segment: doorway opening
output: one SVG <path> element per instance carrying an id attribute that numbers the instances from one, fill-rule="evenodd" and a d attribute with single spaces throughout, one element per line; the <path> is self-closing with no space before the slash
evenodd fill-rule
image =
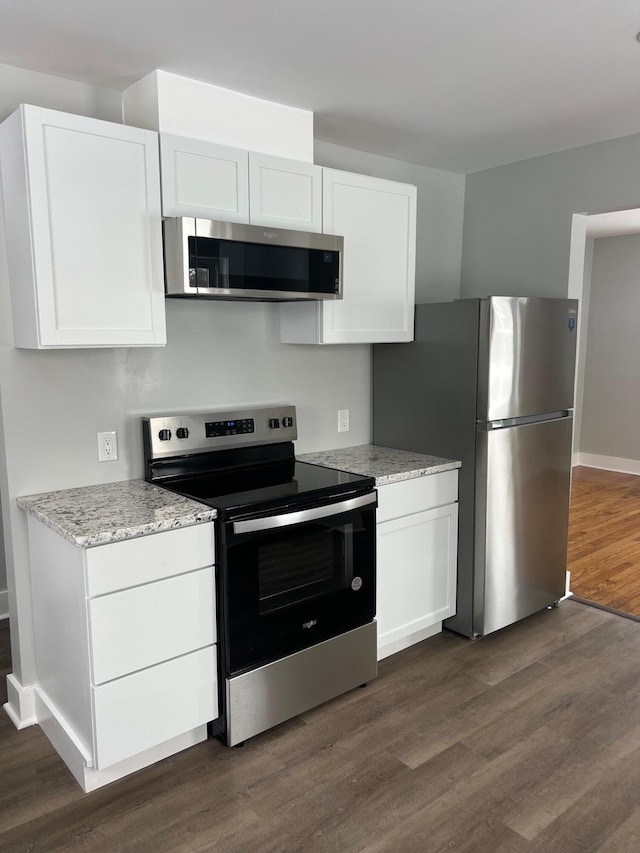
<path id="1" fill-rule="evenodd" d="M 640 208 L 594 214 L 575 214 L 572 223 L 568 297 L 580 299 L 580 314 L 575 393 L 575 421 L 569 540 L 568 568 L 571 574 L 570 589 L 575 596 L 590 603 L 640 618 L 640 457 L 637 452 L 625 454 L 636 458 L 631 459 L 609 454 L 612 450 L 600 447 L 598 453 L 584 452 L 584 444 L 594 450 L 585 418 L 585 384 L 590 310 L 597 300 L 591 289 L 595 240 L 605 237 L 617 237 L 640 234 Z M 586 410 L 593 407 L 593 397 Z M 596 329 L 592 319 L 592 333 Z"/>

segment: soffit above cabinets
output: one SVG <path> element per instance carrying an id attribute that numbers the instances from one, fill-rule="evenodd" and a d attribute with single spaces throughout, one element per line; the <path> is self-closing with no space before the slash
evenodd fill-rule
<path id="1" fill-rule="evenodd" d="M 156 69 L 123 92 L 123 114 L 125 123 L 161 132 L 306 162 L 313 162 L 313 112 L 265 100 Z"/>

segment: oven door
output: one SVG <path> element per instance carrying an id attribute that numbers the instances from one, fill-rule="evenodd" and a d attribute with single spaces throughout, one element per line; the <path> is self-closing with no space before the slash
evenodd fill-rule
<path id="1" fill-rule="evenodd" d="M 281 513 L 247 517 L 225 522 L 224 533 L 221 600 L 226 675 L 236 674 L 279 658 L 372 621 L 375 614 L 375 580 L 376 576 L 375 515 L 378 494 L 374 491 L 338 501 L 310 506 Z"/>

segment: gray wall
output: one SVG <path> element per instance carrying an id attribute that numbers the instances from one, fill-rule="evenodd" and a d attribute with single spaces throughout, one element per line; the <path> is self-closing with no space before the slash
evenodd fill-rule
<path id="1" fill-rule="evenodd" d="M 590 292 L 581 435 L 579 448 L 581 452 L 640 461 L 640 336 L 638 332 L 638 318 L 640 314 L 640 235 L 595 239 Z"/>
<path id="2" fill-rule="evenodd" d="M 465 178 L 461 175 L 407 163 L 389 158 L 357 151 L 315 140 L 315 162 L 324 166 L 415 184 L 418 190 L 416 276 L 416 303 L 447 301 L 459 297 L 462 250 L 462 228 L 464 212 Z"/>
<path id="3" fill-rule="evenodd" d="M 566 296 L 572 213 L 592 213 L 640 206 L 640 134 L 623 138 L 574 149 L 467 176 L 466 185 L 461 290 L 462 296 L 515 295 Z"/>
<path id="4" fill-rule="evenodd" d="M 29 564 L 25 517 L 15 504 L 16 496 L 69 487 L 143 476 L 139 416 L 153 412 L 274 402 L 292 402 L 298 406 L 300 440 L 296 444 L 299 452 L 370 442 L 371 432 L 371 346 L 322 347 L 284 345 L 279 342 L 279 317 L 277 304 L 167 302 L 168 347 L 164 348 L 40 351 L 13 349 L 5 251 L 0 243 L 0 480 L 11 612 L 19 617 L 11 623 L 14 673 L 24 685 L 35 679 L 31 624 Z M 444 209 L 451 234 L 440 243 L 429 238 L 429 251 L 420 250 L 421 266 L 434 268 L 433 294 L 458 295 L 464 178 L 323 144 L 319 161 L 345 169 L 392 177 L 419 184 L 418 206 L 422 224 L 439 222 Z M 0 69 L 0 120 L 22 101 L 113 119 L 119 117 L 119 94 L 6 67 Z M 96 431 L 118 430 L 119 461 L 99 464 L 96 458 Z M 337 409 L 350 408 L 351 432 L 337 434 Z"/>

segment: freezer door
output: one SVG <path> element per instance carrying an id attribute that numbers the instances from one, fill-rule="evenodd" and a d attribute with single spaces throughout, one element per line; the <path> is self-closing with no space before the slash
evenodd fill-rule
<path id="1" fill-rule="evenodd" d="M 477 416 L 479 421 L 491 421 L 572 409 L 577 331 L 577 300 L 513 297 L 491 297 L 481 301 Z"/>
<path id="2" fill-rule="evenodd" d="M 572 417 L 492 430 L 479 430 L 477 434 L 477 472 L 474 607 L 474 632 L 480 634 L 490 633 L 548 606 L 565 593 L 571 461 Z"/>

